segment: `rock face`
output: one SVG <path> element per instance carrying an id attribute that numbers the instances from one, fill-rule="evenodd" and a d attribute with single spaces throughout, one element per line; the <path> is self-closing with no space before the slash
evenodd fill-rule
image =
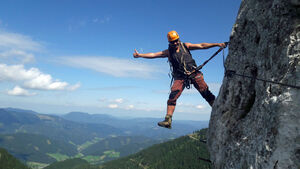
<path id="1" fill-rule="evenodd" d="M 208 144 L 211 157 L 212 165 L 214 169 L 300 169 L 300 89 L 285 86 L 239 76 L 233 74 L 224 76 L 222 87 L 213 107 L 209 126 L 208 137 Z M 233 70 L 238 74 L 242 74 L 253 77 L 270 80 L 291 85 L 300 86 L 300 0 L 242 0 L 240 8 L 235 25 L 233 27 L 230 39 L 229 52 L 225 64 L 226 70 Z"/>

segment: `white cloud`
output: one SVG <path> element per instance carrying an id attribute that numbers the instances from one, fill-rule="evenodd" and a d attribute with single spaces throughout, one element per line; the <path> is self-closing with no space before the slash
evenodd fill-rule
<path id="1" fill-rule="evenodd" d="M 19 96 L 32 96 L 37 94 L 35 93 L 30 93 L 26 90 L 18 86 L 15 86 L 14 89 L 8 91 L 7 93 L 8 95 Z"/>
<path id="2" fill-rule="evenodd" d="M 129 105 L 128 104 L 127 109 L 134 109 L 134 105 Z"/>
<path id="3" fill-rule="evenodd" d="M 117 109 L 115 108 L 129 110 L 136 108 L 135 107 L 133 104 L 131 104 L 124 103 L 125 101 L 128 102 L 122 98 L 114 99 L 113 99 L 102 98 L 98 100 L 103 106 L 113 109 Z"/>
<path id="4" fill-rule="evenodd" d="M 68 85 L 68 83 L 66 82 L 60 82 L 59 80 L 55 80 L 55 82 L 52 78 L 51 75 L 47 74 L 43 74 L 39 72 L 37 72 L 38 74 L 37 76 L 31 77 L 33 78 L 29 80 L 24 83 L 25 86 L 29 88 L 35 89 L 48 90 L 65 90 Z"/>
<path id="5" fill-rule="evenodd" d="M 116 104 L 110 104 L 109 103 L 108 108 L 114 109 L 120 107 Z"/>
<path id="6" fill-rule="evenodd" d="M 8 50 L 0 53 L 0 58 L 7 60 L 10 60 L 12 58 L 17 60 L 18 62 L 25 63 L 33 62 L 35 59 L 34 54 L 25 52 L 26 51 L 11 49 L 13 50 Z"/>
<path id="7" fill-rule="evenodd" d="M 209 107 L 204 104 L 198 104 L 184 103 L 181 102 L 177 103 L 176 111 L 181 112 L 187 112 L 196 114 L 200 114 L 209 112 Z"/>
<path id="8" fill-rule="evenodd" d="M 199 109 L 204 109 L 206 107 L 203 105 L 197 105 L 196 108 Z"/>
<path id="9" fill-rule="evenodd" d="M 114 57 L 105 57 L 101 56 L 97 57 L 91 57 L 87 56 L 87 57 L 80 56 L 78 57 L 63 57 L 60 62 L 74 67 L 90 69 L 95 71 L 108 74 L 117 77 L 131 77 L 148 78 L 152 77 L 154 72 L 155 73 L 161 72 L 163 71 L 156 66 L 148 64 L 142 63 L 139 59 L 138 61 L 133 59 L 121 59 Z"/>
<path id="10" fill-rule="evenodd" d="M 0 81 L 17 81 L 28 80 L 39 75 L 39 71 L 35 68 L 32 68 L 28 70 L 25 70 L 23 65 L 11 65 L 11 66 L 4 64 L 0 64 Z"/>
<path id="11" fill-rule="evenodd" d="M 39 43 L 33 40 L 28 36 L 23 35 L 15 33 L 11 33 L 2 31 L 0 31 L 0 49 L 14 49 L 30 51 L 41 51 L 43 48 L 43 46 Z"/>
<path id="12" fill-rule="evenodd" d="M 76 84 L 72 86 L 69 86 L 68 90 L 72 91 L 76 90 L 81 87 L 81 84 L 79 83 Z"/>
<path id="13" fill-rule="evenodd" d="M 7 32 L 3 31 L 0 30 L 0 58 L 2 63 L 15 63 L 19 64 L 20 63 L 25 64 L 23 63 L 33 62 L 35 59 L 34 53 L 36 52 L 40 52 L 44 50 L 44 48 L 40 42 L 34 41 L 31 37 L 20 34 Z"/>
<path id="14" fill-rule="evenodd" d="M 31 89 L 46 90 L 75 90 L 80 87 L 79 83 L 72 86 L 67 83 L 57 79 L 53 79 L 51 75 L 43 73 L 39 69 L 35 68 L 25 69 L 23 64 L 28 63 L 35 61 L 35 53 L 44 51 L 44 47 L 41 43 L 34 40 L 31 37 L 16 33 L 7 32 L 0 29 L 0 82 L 5 81 L 21 84 L 22 88 L 18 86 L 12 90 L 8 91 L 8 94 L 13 95 L 33 95 L 27 91 L 23 88 Z"/>
<path id="15" fill-rule="evenodd" d="M 116 99 L 115 102 L 118 103 L 123 103 L 124 101 L 124 99 L 120 98 L 118 99 Z"/>
<path id="16" fill-rule="evenodd" d="M 35 68 L 31 68 L 27 70 L 25 69 L 23 65 L 11 65 L 11 66 L 4 64 L 0 64 L 0 81 L 22 82 L 24 83 L 24 87 L 33 89 L 46 90 L 73 90 L 77 89 L 80 85 L 81 84 L 77 84 L 73 86 L 71 86 L 66 82 L 62 82 L 59 80 L 53 80 L 52 76 L 51 75 L 42 73 L 39 69 Z"/>

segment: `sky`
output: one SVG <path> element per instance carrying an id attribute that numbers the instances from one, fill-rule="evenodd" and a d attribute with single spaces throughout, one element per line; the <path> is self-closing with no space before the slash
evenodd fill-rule
<path id="1" fill-rule="evenodd" d="M 176 30 L 182 42 L 199 43 L 218 43 L 229 41 L 230 34 L 238 12 L 241 1 L 237 0 L 222 1 L 218 0 L 203 1 L 195 0 L 186 1 L 172 0 L 80 0 L 76 1 L 70 0 L 0 0 L 0 108 L 10 107 L 33 110 L 39 113 L 62 115 L 74 111 L 84 112 L 92 114 L 108 114 L 119 117 L 164 117 L 166 113 L 167 101 L 169 96 L 171 79 L 169 76 L 170 68 L 166 58 L 151 59 L 133 58 L 134 48 L 141 53 L 159 52 L 168 48 L 167 33 L 172 30 Z M 181 96 L 177 101 L 177 105 L 173 116 L 175 120 L 209 120 L 211 108 L 193 86 L 190 90 L 185 89 Z M 203 68 L 204 78 L 211 91 L 217 96 L 224 76 L 223 61 L 222 54 L 219 54 Z M 193 51 L 191 52 L 197 64 L 201 64 L 213 54 L 219 48 L 215 47 L 210 49 Z M 226 48 L 225 57 L 228 52 Z"/>

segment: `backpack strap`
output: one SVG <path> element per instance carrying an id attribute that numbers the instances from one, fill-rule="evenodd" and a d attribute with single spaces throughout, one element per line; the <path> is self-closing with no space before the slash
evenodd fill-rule
<path id="1" fill-rule="evenodd" d="M 187 52 L 191 55 L 190 51 L 187 47 L 186 44 L 181 42 L 182 48 L 183 48 L 185 52 Z"/>
<path id="2" fill-rule="evenodd" d="M 188 75 L 192 72 L 188 71 L 186 63 L 184 58 L 183 55 L 180 57 L 180 61 L 179 59 L 177 60 L 176 58 L 177 62 L 178 62 L 183 65 L 184 72 L 181 73 L 183 73 L 187 75 Z M 169 54 L 168 60 L 170 64 L 170 68 L 171 68 L 171 64 L 174 58 L 171 57 L 171 56 L 175 51 L 176 50 L 172 49 L 170 47 L 168 48 Z M 179 44 L 182 49 L 183 49 L 184 53 L 189 53 L 191 55 L 190 51 L 187 47 L 185 43 L 181 42 L 179 43 L 181 44 Z M 173 70 L 172 71 L 173 73 Z"/>
<path id="3" fill-rule="evenodd" d="M 191 72 L 187 70 L 187 67 L 185 61 L 183 57 L 183 54 L 181 57 L 181 62 L 183 65 L 184 70 L 185 72 L 183 73 L 187 74 L 190 74 Z M 182 41 L 180 44 L 182 47 L 185 53 L 187 52 L 191 55 L 190 51 L 189 50 L 185 44 L 186 43 L 182 43 Z"/>

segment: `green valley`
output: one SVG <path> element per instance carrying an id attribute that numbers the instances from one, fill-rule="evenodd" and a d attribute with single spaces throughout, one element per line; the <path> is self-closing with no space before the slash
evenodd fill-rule
<path id="1" fill-rule="evenodd" d="M 78 161 L 78 159 L 72 159 L 76 162 L 80 162 L 80 164 L 76 165 L 69 160 L 53 163 L 45 169 L 56 169 L 55 166 L 60 166 L 60 169 L 76 169 L 84 166 L 85 169 L 178 169 L 176 168 L 185 169 L 210 169 L 210 163 L 199 159 L 209 159 L 209 154 L 205 143 L 203 143 L 203 140 L 206 140 L 206 135 L 207 129 L 203 129 L 193 133 L 167 142 L 154 145 L 135 154 L 131 155 L 115 160 L 107 162 L 101 165 L 89 165 L 84 161 Z M 112 155 L 119 155 L 112 151 L 108 151 L 103 154 Z"/>
<path id="2" fill-rule="evenodd" d="M 119 159 L 123 161 L 126 156 L 136 153 L 139 154 L 146 148 L 166 141 L 190 133 L 195 129 L 199 129 L 207 123 L 203 122 L 189 121 L 175 121 L 173 130 L 167 130 L 157 127 L 156 122 L 160 119 L 151 118 L 121 119 L 106 115 L 91 115 L 87 113 L 72 113 L 68 115 L 68 119 L 64 119 L 62 116 L 58 116 L 41 114 L 28 110 L 8 108 L 0 109 L 0 147 L 4 148 L 11 154 L 23 163 L 25 163 L 33 169 L 39 169 L 44 168 L 50 164 L 55 164 L 60 165 L 65 162 L 70 163 L 70 160 L 77 159 L 76 161 L 85 166 L 94 167 L 98 168 L 98 166 L 104 164 L 103 166 L 110 165 L 109 161 L 116 160 L 117 165 Z M 130 159 L 128 163 L 139 160 L 137 159 Z"/>

